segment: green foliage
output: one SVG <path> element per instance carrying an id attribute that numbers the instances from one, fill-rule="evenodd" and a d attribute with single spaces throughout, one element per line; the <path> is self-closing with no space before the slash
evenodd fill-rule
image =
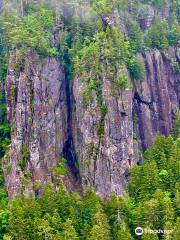
<path id="1" fill-rule="evenodd" d="M 58 174 L 62 175 L 66 175 L 67 173 L 66 165 L 67 161 L 66 159 L 62 157 L 61 159 L 60 157 L 58 168 L 57 166 L 57 170 Z"/>
<path id="2" fill-rule="evenodd" d="M 61 239 L 67 240 L 72 239 L 70 240 L 75 240 L 79 239 L 75 230 L 72 224 L 72 221 L 69 219 L 67 219 L 65 223 L 63 225 L 63 231 L 62 236 L 63 238 Z"/>
<path id="3" fill-rule="evenodd" d="M 9 211 L 7 209 L 3 210 L 1 208 L 0 213 L 0 237 L 2 240 L 3 235 L 7 232 L 6 231 L 8 225 Z"/>
<path id="4" fill-rule="evenodd" d="M 21 151 L 20 155 L 21 159 L 19 159 L 18 164 L 22 171 L 25 169 L 26 163 L 29 158 L 29 150 L 27 145 L 23 144 L 21 148 Z"/>
<path id="5" fill-rule="evenodd" d="M 90 233 L 90 240 L 109 240 L 110 238 L 110 229 L 107 218 L 103 211 L 102 207 L 100 206 L 101 205 L 97 206 L 97 212 L 94 214 L 93 219 L 93 226 Z"/>
<path id="6" fill-rule="evenodd" d="M 58 57 L 59 55 L 55 48 L 51 46 L 50 40 L 52 32 L 52 28 L 55 20 L 54 21 L 54 16 L 52 11 L 44 8 L 39 8 L 39 11 L 33 13 L 29 15 L 22 18 L 12 18 L 12 23 L 10 18 L 8 20 L 4 22 L 4 24 L 6 28 L 6 36 L 8 45 L 11 50 L 16 48 L 20 49 L 22 48 L 26 51 L 27 51 L 32 49 L 37 51 L 40 55 L 45 56 L 51 56 Z"/>
<path id="7" fill-rule="evenodd" d="M 177 186 L 179 171 L 180 152 L 180 148 L 179 141 L 174 139 L 170 136 L 166 138 L 163 136 L 159 136 L 156 140 L 154 145 L 145 152 L 145 161 L 143 165 L 134 167 L 131 171 L 131 176 L 129 182 L 129 193 L 131 197 L 135 201 L 136 205 L 133 220 L 136 226 L 141 226 L 145 228 L 156 229 L 168 229 L 168 225 L 170 230 L 172 229 L 175 224 L 176 219 L 176 215 L 179 210 L 178 204 L 179 200 L 179 190 L 177 190 Z M 144 235 L 144 239 L 148 239 L 149 234 Z"/>
<path id="8" fill-rule="evenodd" d="M 145 67 L 142 61 L 140 61 L 140 59 L 136 57 L 132 57 L 134 58 L 129 58 L 127 61 L 127 68 L 129 72 L 131 77 L 136 80 L 143 80 L 145 72 Z"/>
<path id="9" fill-rule="evenodd" d="M 97 134 L 101 139 L 104 135 L 104 122 L 101 122 L 97 124 L 96 127 Z"/>
<path id="10" fill-rule="evenodd" d="M 25 169 L 26 161 L 24 159 L 20 159 L 18 162 L 18 164 L 22 171 Z"/>
<path id="11" fill-rule="evenodd" d="M 128 227 L 125 222 L 122 222 L 117 232 L 117 240 L 133 240 L 133 239 L 130 232 Z"/>
<path id="12" fill-rule="evenodd" d="M 10 129 L 9 125 L 7 121 L 6 108 L 4 85 L 7 69 L 7 64 L 6 47 L 6 43 L 4 38 L 4 34 L 2 25 L 3 25 L 2 21 L 0 19 L 0 238 L 1 240 L 6 231 L 6 228 L 8 224 L 8 219 L 9 213 L 6 207 L 7 203 L 7 194 L 5 190 L 4 183 L 2 168 L 2 159 L 6 152 L 10 143 Z"/>
<path id="13" fill-rule="evenodd" d="M 151 27 L 148 31 L 146 41 L 145 39 L 147 46 L 148 46 L 152 48 L 156 48 L 162 50 L 168 47 L 169 46 L 167 36 L 168 31 L 168 27 L 166 23 L 161 21 L 159 18 L 156 18 L 152 26 Z"/>
<path id="14" fill-rule="evenodd" d="M 167 36 L 169 44 L 170 45 L 175 45 L 179 43 L 180 41 L 180 25 L 179 25 L 177 17 L 175 13 L 174 13 L 170 16 L 170 20 L 168 21 L 170 21 L 168 34 Z"/>
<path id="15" fill-rule="evenodd" d="M 179 110 L 176 114 L 176 116 L 173 124 L 172 133 L 173 136 L 176 140 L 179 136 L 180 138 L 180 112 Z"/>
<path id="16" fill-rule="evenodd" d="M 7 151 L 7 146 L 9 145 L 10 141 L 10 128 L 7 122 L 6 109 L 5 92 L 3 88 L 3 83 L 4 83 L 7 70 L 6 58 L 5 53 L 5 46 L 3 42 L 3 32 L 2 34 L 0 30 L 0 37 L 2 41 L 0 47 L 0 159 L 4 156 L 6 149 Z M 1 26 L 1 22 L 0 24 Z"/>
<path id="17" fill-rule="evenodd" d="M 94 10 L 100 15 L 102 14 L 106 14 L 111 13 L 114 7 L 113 3 L 114 3 L 113 1 L 105 0 L 97 0 L 99 1 L 94 0 L 92 1 Z"/>
<path id="18" fill-rule="evenodd" d="M 119 87 L 123 90 L 125 90 L 127 87 L 127 81 L 128 79 L 126 75 L 123 75 L 119 78 L 118 83 Z"/>
<path id="19" fill-rule="evenodd" d="M 103 119 L 106 115 L 108 110 L 107 111 L 107 107 L 106 104 L 102 104 L 101 107 L 101 115 Z"/>
<path id="20" fill-rule="evenodd" d="M 142 51 L 144 43 L 144 39 L 142 38 L 144 38 L 142 30 L 140 28 L 139 24 L 137 22 L 133 21 L 128 24 L 129 32 L 128 37 L 129 35 L 129 40 L 131 47 L 132 51 L 137 52 L 138 52 Z"/>
<path id="21" fill-rule="evenodd" d="M 151 229 L 174 229 L 172 239 L 177 239 L 178 217 L 177 219 L 180 204 L 178 179 L 179 175 L 179 168 L 178 168 L 180 152 L 180 143 L 179 139 L 174 140 L 171 136 L 167 137 L 159 136 L 152 147 L 145 152 L 145 163 L 141 166 L 135 166 L 130 172 L 130 177 L 128 189 L 129 195 L 121 197 L 114 196 L 103 202 L 100 199 L 96 194 L 88 190 L 81 197 L 76 193 L 68 194 L 61 184 L 55 192 L 51 184 L 42 189 L 42 195 L 38 199 L 22 196 L 9 203 L 9 208 L 0 212 L 0 221 L 4 223 L 0 225 L 0 233 L 6 236 L 10 236 L 14 239 L 32 239 L 43 239 L 47 237 L 50 239 L 91 239 L 93 240 L 98 239 L 117 240 L 134 239 L 134 229 L 138 226 Z M 150 237 L 149 233 L 144 233 L 143 239 Z M 153 235 L 151 239 L 158 239 L 157 235 Z M 31 174 L 27 172 L 25 177 L 31 177 Z M 167 235 L 164 235 L 165 239 L 169 239 Z"/>

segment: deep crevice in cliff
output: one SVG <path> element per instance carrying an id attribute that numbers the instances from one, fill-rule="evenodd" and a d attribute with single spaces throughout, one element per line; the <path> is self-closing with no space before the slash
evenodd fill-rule
<path id="1" fill-rule="evenodd" d="M 152 110 L 152 106 L 154 101 L 151 99 L 150 101 L 146 100 L 142 97 L 141 97 L 137 91 L 136 91 L 134 95 L 134 100 L 136 100 L 138 104 L 144 104 L 148 106 L 150 110 Z"/>
<path id="2" fill-rule="evenodd" d="M 71 173 L 76 180 L 78 180 L 79 176 L 79 171 L 77 167 L 77 160 L 76 158 L 74 146 L 72 137 L 70 135 L 68 139 L 66 142 L 65 142 L 63 150 L 63 156 L 67 161 L 68 167 L 71 172 Z"/>
<path id="3" fill-rule="evenodd" d="M 78 163 L 75 151 L 73 139 L 72 128 L 72 118 L 73 102 L 72 83 L 71 74 L 70 76 L 69 68 L 68 70 L 65 66 L 65 84 L 66 94 L 67 112 L 67 130 L 68 138 L 64 145 L 62 154 L 65 159 L 67 160 L 67 164 L 70 171 L 75 180 L 79 180 L 79 172 Z M 67 59 L 65 59 L 69 62 L 71 60 Z"/>

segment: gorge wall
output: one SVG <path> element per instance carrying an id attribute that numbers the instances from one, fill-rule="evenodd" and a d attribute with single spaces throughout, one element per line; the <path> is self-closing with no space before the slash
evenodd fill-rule
<path id="1" fill-rule="evenodd" d="M 107 107 L 107 112 L 104 118 L 104 136 L 99 136 L 96 130 L 98 124 L 101 120 L 101 110 L 97 102 L 97 97 L 92 91 L 92 100 L 89 106 L 84 106 L 82 96 L 85 83 L 78 77 L 74 79 L 72 87 L 68 87 L 67 82 L 62 64 L 51 56 L 40 62 L 35 54 L 29 53 L 24 60 L 24 67 L 17 72 L 16 65 L 16 57 L 12 55 L 9 64 L 6 87 L 8 118 L 11 125 L 11 143 L 9 151 L 4 160 L 3 167 L 5 175 L 5 181 L 9 196 L 13 197 L 22 192 L 26 193 L 33 192 L 37 195 L 41 185 L 49 181 L 55 181 L 54 170 L 58 165 L 61 157 L 67 158 L 66 168 L 69 174 L 57 176 L 65 183 L 67 189 L 77 189 L 77 185 L 82 184 L 83 188 L 89 186 L 100 195 L 106 198 L 114 193 L 123 194 L 127 179 L 129 169 L 140 160 L 142 151 L 152 144 L 154 137 L 160 134 L 168 134 L 172 127 L 172 121 L 180 105 L 180 74 L 174 69 L 174 64 L 180 61 L 180 48 L 170 48 L 163 54 L 156 50 L 138 56 L 144 61 L 146 68 L 144 81 L 133 81 L 128 77 L 128 87 L 124 90 L 117 90 L 114 94 L 112 83 L 104 72 L 102 86 L 102 98 Z M 79 168 L 75 169 L 75 161 L 78 161 Z M 79 170 L 78 180 L 76 175 Z"/>
<path id="2" fill-rule="evenodd" d="M 111 93 L 113 88 L 112 83 L 104 75 L 103 82 L 103 101 L 107 107 L 107 113 L 105 117 L 105 130 L 103 138 L 99 138 L 96 131 L 96 127 L 101 118 L 101 111 L 97 103 L 97 98 L 93 96 L 93 100 L 88 108 L 84 108 L 82 102 L 83 83 L 79 79 L 75 79 L 73 93 L 75 97 L 75 101 L 74 139 L 77 155 L 81 165 L 80 169 L 82 178 L 82 182 L 85 186 L 90 185 L 96 192 L 105 197 L 107 197 L 114 193 L 122 194 L 126 183 L 128 171 L 135 163 L 140 160 L 142 151 L 151 145 L 155 136 L 162 134 L 168 135 L 172 127 L 172 121 L 179 107 L 180 101 L 180 74 L 175 71 L 168 59 L 156 50 L 145 54 L 141 57 L 146 66 L 146 70 L 145 79 L 141 82 L 132 82 L 129 78 L 129 86 L 125 91 L 120 91 L 115 94 Z M 169 57 L 175 61 L 180 61 L 179 57 L 180 49 L 170 48 L 167 53 Z"/>
<path id="3" fill-rule="evenodd" d="M 24 59 L 24 69 L 21 69 L 17 76 L 15 68 L 17 61 L 15 55 L 10 58 L 6 87 L 7 102 L 8 108 L 8 119 L 12 127 L 11 136 L 12 142 L 9 152 L 4 161 L 4 169 L 7 189 L 10 196 L 14 196 L 27 189 L 31 191 L 34 184 L 39 182 L 43 184 L 48 181 L 52 181 L 52 175 L 53 167 L 57 166 L 58 160 L 63 149 L 64 144 L 68 137 L 67 134 L 67 111 L 64 74 L 63 68 L 58 61 L 52 58 L 48 58 L 41 62 L 38 61 L 37 56 L 30 54 Z M 24 185 L 23 181 L 28 180 L 29 177 L 30 182 Z"/>
<path id="4" fill-rule="evenodd" d="M 59 188 L 61 180 L 69 191 L 75 190 L 80 192 L 88 186 L 99 195 L 106 198 L 113 194 L 123 195 L 130 169 L 137 163 L 141 163 L 143 159 L 143 151 L 152 145 L 154 138 L 161 134 L 167 135 L 171 132 L 173 120 L 180 107 L 180 48 L 178 40 L 174 47 L 165 48 L 161 51 L 152 46 L 139 50 L 132 50 L 128 58 L 139 56 L 145 67 L 145 75 L 143 80 L 136 80 L 128 73 L 126 61 L 118 65 L 122 67 L 120 70 L 127 79 L 127 83 L 125 87 L 120 88 L 117 84 L 118 77 L 110 78 L 106 68 L 102 63 L 106 61 L 106 57 L 99 55 L 101 90 L 100 97 L 92 87 L 88 104 L 84 104 L 84 94 L 89 86 L 81 74 L 76 72 L 70 81 L 67 74 L 65 54 L 60 57 L 50 57 L 40 58 L 31 47 L 41 34 L 46 33 L 47 25 L 38 35 L 31 39 L 32 31 L 36 32 L 39 27 L 34 20 L 21 29 L 23 33 L 27 33 L 28 44 L 20 39 L 23 43 L 17 41 L 17 48 L 13 46 L 13 54 L 10 54 L 5 88 L 6 92 L 7 114 L 11 129 L 11 143 L 3 161 L 3 167 L 5 182 L 9 197 L 13 198 L 21 193 L 39 195 L 43 186 L 48 182 L 53 182 L 55 186 Z M 127 46 L 129 39 L 130 28 L 133 26 L 144 34 L 153 24 L 157 17 L 162 22 L 169 18 L 174 8 L 166 3 L 172 2 L 167 0 L 165 5 L 161 6 L 139 2 L 138 7 L 132 0 L 125 11 L 122 5 L 118 11 L 107 8 L 103 14 L 97 6 L 97 15 L 102 24 L 99 35 L 95 34 L 88 22 L 92 20 L 89 15 L 90 1 L 85 1 L 85 8 L 64 6 L 62 10 L 58 15 L 56 6 L 56 18 L 51 32 L 47 32 L 48 37 L 44 36 L 42 43 L 50 41 L 49 50 L 56 50 L 61 52 L 61 44 L 67 50 L 63 43 L 58 43 L 59 33 L 63 32 L 65 25 L 69 25 L 64 33 L 76 31 L 79 26 L 75 20 L 71 22 L 74 12 L 88 20 L 82 28 L 88 37 L 83 39 L 87 44 L 85 48 L 91 43 L 96 43 L 98 37 L 104 36 L 104 42 L 98 46 L 101 52 L 102 44 L 106 45 L 105 51 L 110 60 L 106 66 L 110 65 L 116 57 L 116 50 L 128 51 Z M 17 49 L 24 45 L 32 50 L 23 55 Z M 119 43 L 113 49 L 113 55 L 111 59 L 111 46 L 113 42 Z M 13 42 L 18 38 L 12 30 Z M 82 39 L 74 35 L 77 40 L 77 46 Z M 63 12 L 64 16 L 63 21 L 59 18 Z M 2 8 L 2 1 L 0 1 L 0 12 Z M 21 17 L 27 14 L 25 9 Z M 89 76 L 93 69 L 88 69 Z M 34 23 L 36 28 L 30 29 Z M 42 1 L 34 1 L 38 4 Z M 109 29 L 109 35 L 105 32 Z M 175 23 L 179 26 L 176 18 Z M 86 68 L 85 63 L 82 67 Z M 38 43 L 36 48 L 40 47 Z"/>

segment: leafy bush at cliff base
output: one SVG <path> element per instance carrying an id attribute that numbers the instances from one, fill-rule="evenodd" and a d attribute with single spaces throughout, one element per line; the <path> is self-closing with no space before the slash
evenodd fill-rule
<path id="1" fill-rule="evenodd" d="M 134 229 L 138 226 L 151 229 L 173 230 L 170 235 L 165 234 L 163 239 L 179 240 L 178 232 L 180 207 L 180 197 L 179 193 L 180 187 L 179 178 L 180 146 L 180 139 L 174 140 L 170 135 L 169 137 L 159 136 L 156 140 L 154 145 L 145 152 L 145 161 L 143 166 L 135 166 L 130 172 L 130 176 L 127 195 L 123 197 L 112 196 L 109 200 L 103 201 L 94 193 L 88 190 L 82 197 L 77 193 L 68 194 L 62 185 L 59 186 L 59 190 L 55 191 L 50 183 L 47 185 L 39 198 L 20 196 L 15 200 L 9 202 L 8 210 L 0 211 L 0 233 L 12 239 L 19 240 L 54 239 L 67 240 L 72 239 L 89 240 L 130 240 L 137 239 L 134 233 Z M 161 237 L 155 234 L 152 237 L 147 232 L 142 239 L 162 239 Z"/>

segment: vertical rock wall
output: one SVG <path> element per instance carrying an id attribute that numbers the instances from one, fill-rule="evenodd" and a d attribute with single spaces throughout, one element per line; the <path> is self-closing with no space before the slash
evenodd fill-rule
<path id="1" fill-rule="evenodd" d="M 86 83 L 79 78 L 75 78 L 73 91 L 75 99 L 75 104 L 73 130 L 76 153 L 79 158 L 81 175 L 84 186 L 89 186 L 93 189 L 100 195 L 106 198 L 114 193 L 118 194 L 123 194 L 127 179 L 128 171 L 141 157 L 143 151 L 153 143 L 153 139 L 159 134 L 163 134 L 167 135 L 170 131 L 172 127 L 172 122 L 175 115 L 180 106 L 180 74 L 176 69 L 175 65 L 179 64 L 180 49 L 176 48 L 171 48 L 162 55 L 158 50 L 143 54 L 141 57 L 146 67 L 145 79 L 141 82 L 129 80 L 128 88 L 125 90 L 119 90 L 113 91 L 113 83 L 104 75 L 102 85 L 102 98 L 107 107 L 107 112 L 104 123 L 104 136 L 100 138 L 97 133 L 96 129 L 101 119 L 101 111 L 98 103 L 96 94 L 92 91 L 91 101 L 88 106 L 83 106 L 83 92 L 86 87 Z"/>
<path id="2" fill-rule="evenodd" d="M 11 144 L 9 152 L 4 161 L 5 180 L 9 196 L 12 197 L 27 190 L 32 192 L 33 184 L 43 184 L 48 181 L 52 181 L 52 172 L 55 165 L 56 167 L 63 149 L 64 144 L 67 139 L 67 113 L 66 96 L 64 76 L 64 72 L 62 67 L 59 62 L 53 58 L 47 58 L 43 61 L 39 59 L 34 54 L 29 54 L 23 61 L 23 69 L 20 69 L 16 74 L 18 61 L 15 56 L 11 57 L 8 71 L 6 89 L 8 112 L 8 119 L 12 129 Z"/>
<path id="3" fill-rule="evenodd" d="M 171 48 L 162 55 L 158 50 L 155 50 L 150 53 L 143 54 L 142 59 L 144 61 L 146 68 L 146 72 L 144 81 L 140 83 L 135 81 L 134 86 L 134 93 L 133 110 L 134 126 L 137 136 L 140 148 L 144 150 L 151 145 L 155 136 L 162 134 L 167 135 L 171 131 L 172 127 L 172 123 L 176 113 L 180 105 L 180 73 L 176 70 L 176 66 L 180 63 L 180 48 Z"/>
<path id="4" fill-rule="evenodd" d="M 74 79 L 74 86 L 73 91 L 75 99 L 75 106 L 73 126 L 76 153 L 80 162 L 80 170 L 83 186 L 89 186 L 100 195 L 104 197 L 109 197 L 112 193 L 122 194 L 126 183 L 126 176 L 128 171 L 136 160 L 135 159 L 136 154 L 133 145 L 133 123 L 132 119 L 133 91 L 129 78 L 128 88 L 124 91 L 118 90 L 106 75 L 104 75 L 102 82 L 102 99 L 107 108 L 107 113 L 104 120 L 104 136 L 100 137 L 97 131 L 97 127 L 101 120 L 101 110 L 98 102 L 96 93 L 92 91 L 91 96 L 91 100 L 87 107 L 83 105 L 83 93 L 86 86 L 82 79 L 78 78 Z"/>
<path id="5" fill-rule="evenodd" d="M 163 54 L 157 50 L 141 55 L 146 67 L 145 79 L 141 82 L 133 82 L 124 68 L 124 70 L 128 78 L 128 87 L 124 90 L 120 90 L 108 77 L 105 70 L 102 77 L 102 100 L 108 109 L 103 120 L 104 135 L 100 136 L 97 129 L 102 120 L 102 111 L 99 105 L 97 94 L 92 90 L 90 104 L 86 105 L 83 102 L 83 93 L 87 83 L 79 77 L 74 79 L 73 88 L 67 86 L 63 68 L 57 59 L 51 58 L 39 59 L 33 53 L 26 56 L 22 65 L 18 66 L 18 59 L 13 55 L 10 60 L 6 85 L 6 91 L 8 111 L 8 119 L 12 128 L 12 141 L 9 151 L 4 160 L 3 166 L 6 184 L 9 196 L 13 197 L 23 192 L 32 192 L 37 190 L 37 183 L 44 184 L 48 181 L 53 181 L 53 169 L 57 166 L 60 156 L 66 156 L 70 164 L 69 170 L 77 174 L 77 170 L 73 169 L 76 165 L 73 161 L 77 159 L 79 163 L 79 169 L 83 187 L 89 186 L 105 199 L 114 193 L 123 194 L 127 179 L 129 169 L 139 160 L 140 152 L 151 145 L 155 136 L 161 134 L 168 134 L 172 127 L 172 121 L 175 114 L 180 105 L 180 75 L 177 70 L 177 65 L 180 61 L 180 48 L 171 48 Z M 71 179 L 66 179 L 67 187 L 71 189 Z"/>

